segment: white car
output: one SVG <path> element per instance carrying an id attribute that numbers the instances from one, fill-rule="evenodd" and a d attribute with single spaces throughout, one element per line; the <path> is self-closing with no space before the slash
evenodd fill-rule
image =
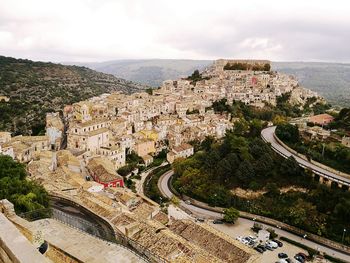
<path id="1" fill-rule="evenodd" d="M 275 242 L 271 241 L 267 241 L 266 244 L 275 249 L 276 248 L 278 248 L 278 244 Z"/>

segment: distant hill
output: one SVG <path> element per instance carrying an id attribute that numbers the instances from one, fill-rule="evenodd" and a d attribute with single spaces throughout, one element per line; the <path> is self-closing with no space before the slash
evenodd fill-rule
<path id="1" fill-rule="evenodd" d="M 316 91 L 327 99 L 331 103 L 335 105 L 346 106 L 350 106 L 350 64 L 328 63 L 294 62 L 272 62 L 272 69 L 295 75 L 300 81 L 301 85 L 312 90 Z M 161 85 L 162 81 L 168 79 L 176 79 L 183 76 L 188 76 L 196 69 L 202 70 L 213 62 L 209 60 L 186 60 L 164 59 L 151 59 L 149 60 L 119 60 L 96 63 L 88 63 L 80 64 L 99 71 L 152 86 L 157 86 Z"/>
<path id="2" fill-rule="evenodd" d="M 111 91 L 120 91 L 126 93 L 130 93 L 145 89 L 145 86 L 121 79 L 114 76 L 95 71 L 85 67 L 73 66 L 67 66 L 58 64 L 39 62 L 0 56 L 0 94 L 9 98 L 8 102 L 0 101 L 0 131 L 10 131 L 16 134 L 36 134 L 43 130 L 45 123 L 45 113 L 62 109 L 64 105 L 69 104 Z"/>
<path id="3" fill-rule="evenodd" d="M 317 92 L 324 97 L 332 104 L 346 107 L 350 107 L 350 64 L 332 63 L 323 63 L 301 62 L 273 62 L 272 66 L 274 70 L 295 75 L 303 86 Z"/>
<path id="4" fill-rule="evenodd" d="M 161 85 L 163 80 L 173 79 L 177 79 L 177 78 L 190 75 L 196 69 L 202 70 L 213 62 L 209 60 L 187 60 L 165 59 L 150 59 L 148 60 L 119 60 L 96 63 L 70 63 L 68 64 L 83 65 L 95 70 L 113 75 L 133 81 L 136 81 L 150 86 L 157 87 Z"/>

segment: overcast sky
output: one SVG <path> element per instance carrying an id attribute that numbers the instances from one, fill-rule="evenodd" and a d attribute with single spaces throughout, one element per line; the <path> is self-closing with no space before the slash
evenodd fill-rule
<path id="1" fill-rule="evenodd" d="M 251 58 L 268 59 L 276 61 L 327 61 L 350 62 L 350 1 L 334 0 L 330 1 L 318 0 L 245 0 L 241 1 L 229 0 L 49 0 L 0 0 L 0 55 L 58 62 L 63 61 L 100 61 L 118 59 L 159 58 L 213 59 L 222 58 Z"/>

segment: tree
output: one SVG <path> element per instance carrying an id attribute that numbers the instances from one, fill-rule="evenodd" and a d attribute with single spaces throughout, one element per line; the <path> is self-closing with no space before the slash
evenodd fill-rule
<path id="1" fill-rule="evenodd" d="M 243 136 L 249 132 L 249 123 L 244 119 L 239 119 L 241 120 L 237 121 L 234 123 L 233 132 L 237 135 Z"/>
<path id="2" fill-rule="evenodd" d="M 325 231 L 325 224 L 326 226 L 325 216 L 319 213 L 316 208 L 312 203 L 305 201 L 299 198 L 293 206 L 289 208 L 289 213 L 287 217 L 290 223 L 294 225 L 302 228 L 312 232 L 316 232 L 318 235 L 322 235 Z"/>
<path id="3" fill-rule="evenodd" d="M 335 206 L 334 211 L 335 215 L 336 215 L 340 218 L 345 222 L 350 219 L 350 199 L 348 199 L 342 198 L 339 203 Z"/>
<path id="4" fill-rule="evenodd" d="M 24 165 L 16 162 L 9 156 L 5 155 L 0 155 L 0 178 L 6 177 L 10 177 L 11 178 L 16 177 L 22 180 L 23 179 L 25 178 L 26 174 L 25 170 Z"/>
<path id="5" fill-rule="evenodd" d="M 299 131 L 297 126 L 289 124 L 290 123 L 285 123 L 277 126 L 276 130 L 276 134 L 279 139 L 288 143 L 296 143 L 300 141 L 300 136 Z"/>
<path id="6" fill-rule="evenodd" d="M 145 90 L 149 95 L 153 95 L 153 89 L 152 88 L 148 88 Z"/>
<path id="7" fill-rule="evenodd" d="M 287 175 L 291 177 L 298 176 L 302 175 L 302 169 L 299 165 L 298 163 L 293 156 L 291 156 L 288 158 L 283 160 L 280 168 L 280 172 Z"/>
<path id="8" fill-rule="evenodd" d="M 276 197 L 280 195 L 280 191 L 278 187 L 275 183 L 269 183 L 266 185 L 267 195 L 268 195 L 272 197 Z"/>
<path id="9" fill-rule="evenodd" d="M 201 148 L 207 152 L 209 152 L 211 150 L 213 143 L 214 145 L 215 139 L 213 136 L 206 136 L 204 140 L 203 140 L 201 144 Z"/>
<path id="10" fill-rule="evenodd" d="M 266 71 L 270 71 L 271 67 L 269 63 L 265 63 L 267 64 L 264 64 L 263 70 Z"/>
<path id="11" fill-rule="evenodd" d="M 176 206 L 179 206 L 180 202 L 179 198 L 178 198 L 174 195 L 173 195 L 170 201 L 172 201 L 170 202 Z"/>
<path id="12" fill-rule="evenodd" d="M 216 172 L 218 180 L 223 184 L 227 184 L 234 176 L 238 167 L 239 167 L 240 161 L 236 153 L 231 153 L 226 156 L 226 157 L 222 159 L 218 162 Z"/>
<path id="13" fill-rule="evenodd" d="M 17 212 L 22 213 L 49 207 L 49 199 L 48 194 L 43 187 L 32 181 L 27 181 L 25 177 L 26 177 L 26 173 L 24 165 L 16 162 L 11 157 L 2 155 L 0 153 L 0 199 L 7 199 L 14 204 L 15 210 Z"/>
<path id="14" fill-rule="evenodd" d="M 236 209 L 232 207 L 229 208 L 225 209 L 224 210 L 224 218 L 223 218 L 225 222 L 230 223 L 234 223 L 239 217 L 239 211 Z"/>
<path id="15" fill-rule="evenodd" d="M 248 185 L 250 181 L 254 178 L 255 173 L 252 165 L 248 160 L 244 160 L 240 165 L 236 173 L 237 178 L 245 185 Z"/>
<path id="16" fill-rule="evenodd" d="M 270 239 L 274 239 L 278 237 L 278 236 L 275 231 L 275 230 L 271 228 L 267 228 L 266 231 L 270 233 Z"/>
<path id="17" fill-rule="evenodd" d="M 228 111 L 229 107 L 229 105 L 227 105 L 227 100 L 228 99 L 224 98 L 218 101 L 214 101 L 212 105 L 213 108 L 215 112 L 224 113 L 222 112 Z"/>
<path id="18" fill-rule="evenodd" d="M 273 119 L 272 121 L 274 125 L 280 125 L 286 123 L 287 120 L 286 117 L 285 117 L 281 115 L 276 115 Z"/>
<path id="19" fill-rule="evenodd" d="M 263 121 L 257 119 L 253 119 L 249 124 L 249 136 L 254 138 L 259 136 L 261 132 L 264 127 L 264 122 L 261 122 Z"/>

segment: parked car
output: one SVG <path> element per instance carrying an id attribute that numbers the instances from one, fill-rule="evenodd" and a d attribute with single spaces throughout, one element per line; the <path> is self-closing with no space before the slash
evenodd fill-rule
<path id="1" fill-rule="evenodd" d="M 203 218 L 196 218 L 196 221 L 201 222 L 205 222 L 205 219 Z"/>
<path id="2" fill-rule="evenodd" d="M 219 219 L 215 219 L 213 222 L 213 224 L 223 224 L 224 222 L 223 221 Z"/>
<path id="3" fill-rule="evenodd" d="M 268 250 L 264 247 L 266 246 L 264 246 L 260 244 L 260 245 L 257 246 L 257 247 L 262 249 L 264 251 Z"/>
<path id="4" fill-rule="evenodd" d="M 271 240 L 276 243 L 277 243 L 279 247 L 283 247 L 283 243 L 281 241 L 274 239 Z"/>
<path id="5" fill-rule="evenodd" d="M 258 247 L 253 248 L 260 253 L 264 253 L 264 250 Z"/>
<path id="6" fill-rule="evenodd" d="M 285 253 L 278 253 L 278 257 L 284 259 L 288 258 L 288 255 Z"/>
<path id="7" fill-rule="evenodd" d="M 274 249 L 279 247 L 277 243 L 272 241 L 267 241 L 266 244 L 271 246 L 273 249 L 274 247 Z"/>
<path id="8" fill-rule="evenodd" d="M 295 255 L 297 255 L 303 258 L 305 262 L 307 260 L 308 256 L 305 254 L 301 252 L 300 252 Z"/>
<path id="9" fill-rule="evenodd" d="M 297 255 L 294 256 L 295 259 L 299 262 L 304 263 L 305 262 L 304 258 L 297 254 Z"/>
<path id="10" fill-rule="evenodd" d="M 252 247 L 257 243 L 254 241 L 249 241 L 248 245 Z"/>
<path id="11" fill-rule="evenodd" d="M 268 250 L 273 251 L 274 250 L 273 247 L 272 247 L 269 245 L 265 245 L 265 248 Z"/>
<path id="12" fill-rule="evenodd" d="M 244 244 L 248 244 L 250 242 L 246 237 L 242 239 L 242 243 Z"/>

